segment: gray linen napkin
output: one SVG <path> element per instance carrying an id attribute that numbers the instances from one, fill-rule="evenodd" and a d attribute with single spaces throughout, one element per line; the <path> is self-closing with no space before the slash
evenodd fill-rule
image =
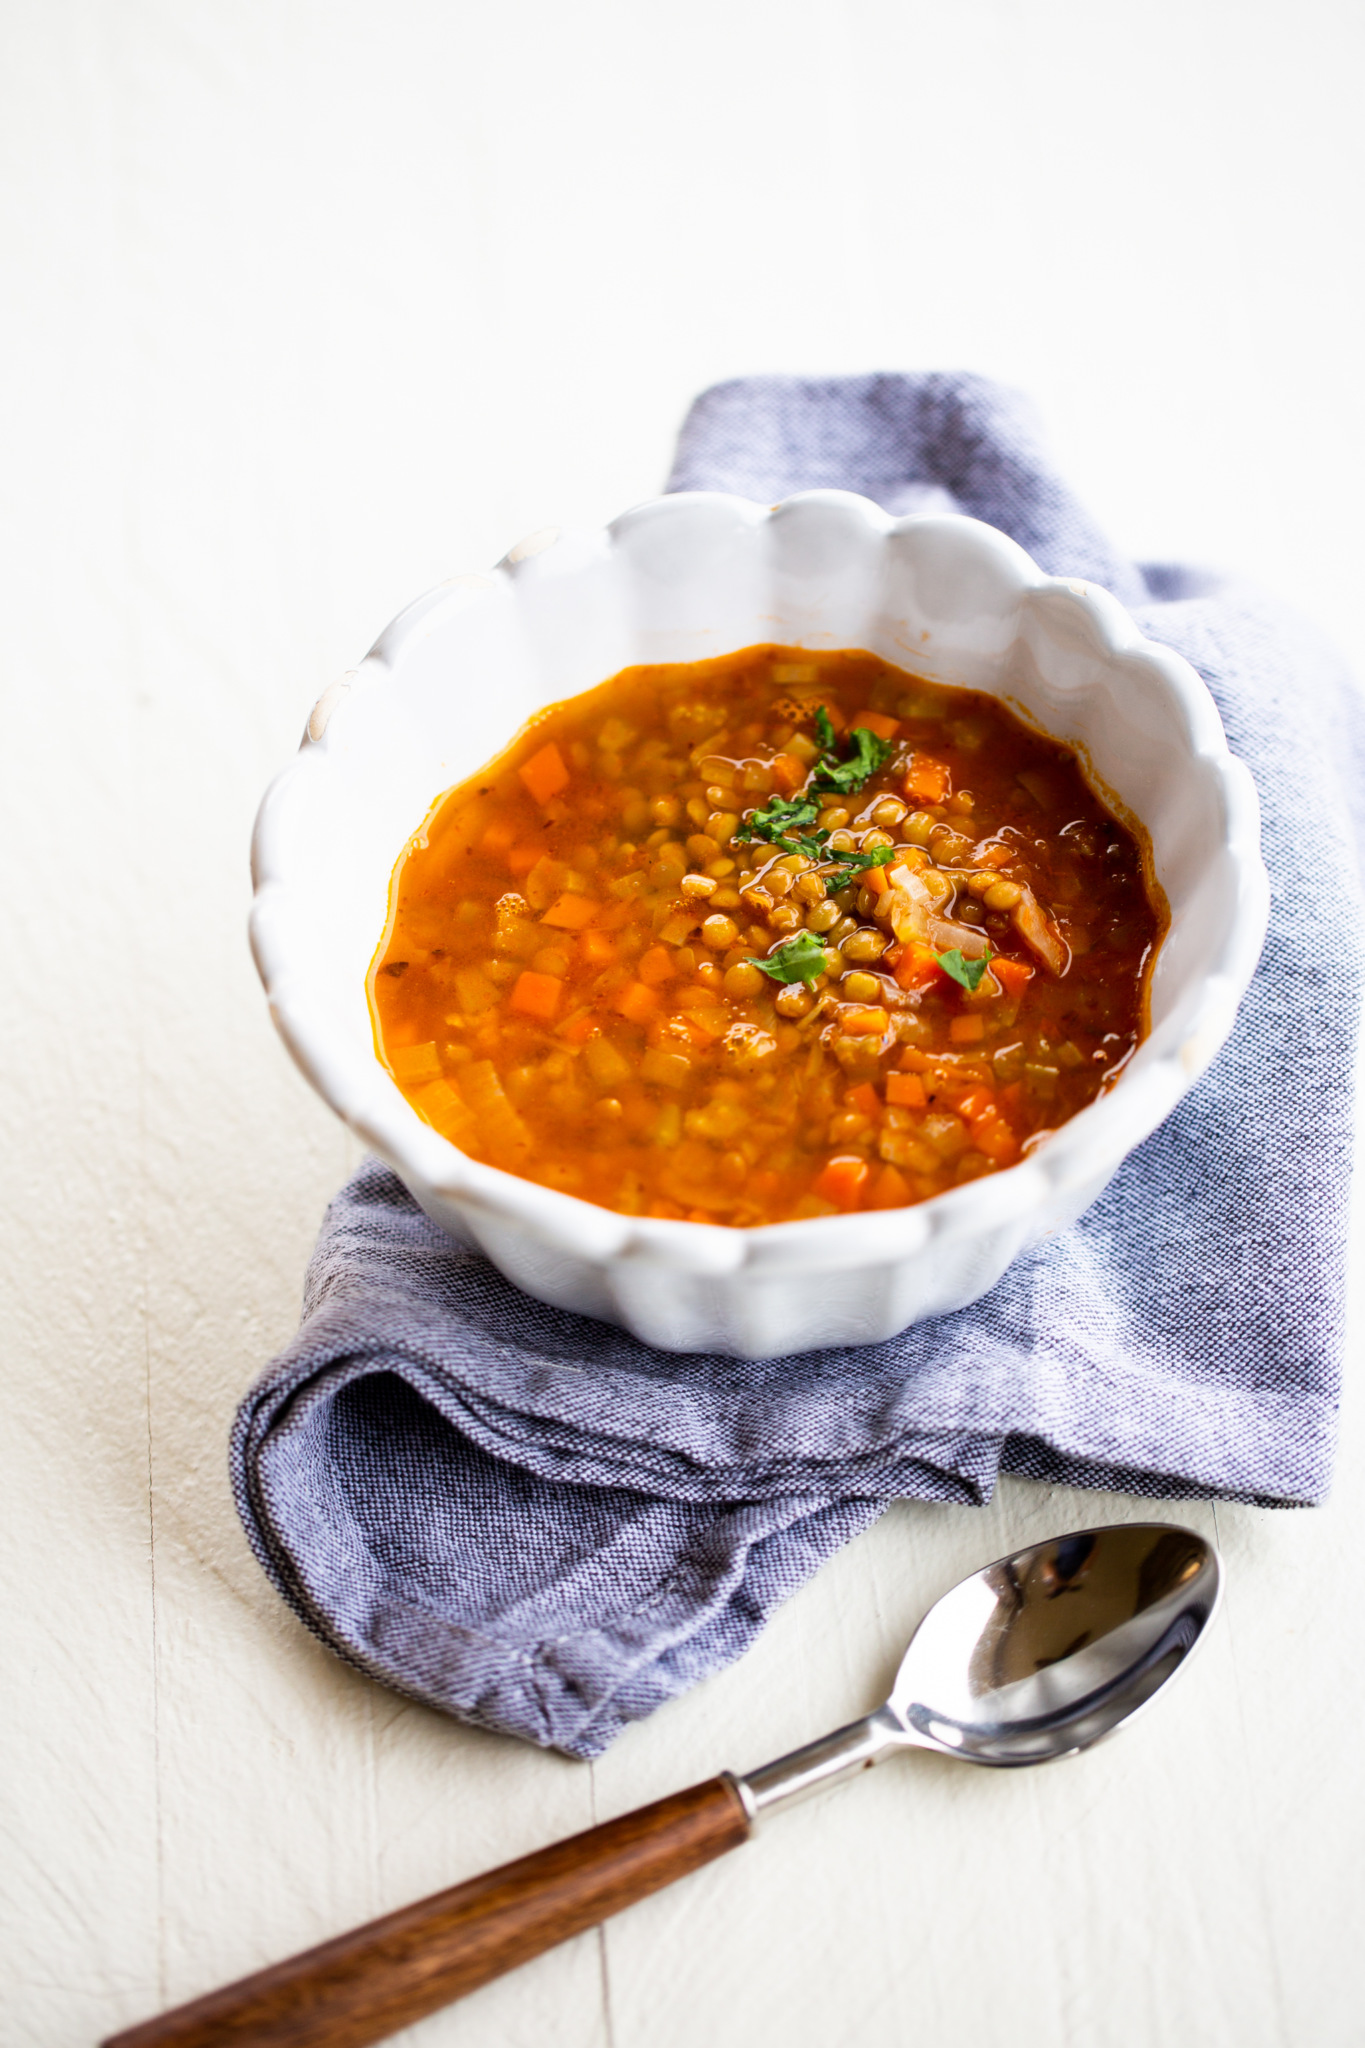
<path id="1" fill-rule="evenodd" d="M 723 488 L 765 501 L 816 485 L 854 488 L 896 510 L 952 505 L 1011 532 L 1049 572 L 1090 577 L 1131 605 L 1146 633 L 1182 651 L 1210 683 L 1234 748 L 1257 778 L 1274 902 L 1269 943 L 1232 1039 L 1212 1070 L 1079 1223 L 1015 1265 L 983 1302 L 876 1346 L 755 1362 L 655 1352 L 617 1329 L 537 1304 L 431 1225 L 387 1169 L 369 1162 L 330 1205 L 308 1274 L 301 1331 L 241 1403 L 230 1447 L 236 1501 L 260 1563 L 306 1623 L 347 1660 L 392 1687 L 465 1718 L 583 1758 L 599 1753 L 622 1727 L 742 1653 L 775 1605 L 895 1497 L 983 1502 L 1000 1471 L 1163 1498 L 1217 1495 L 1274 1505 L 1316 1502 L 1329 1484 L 1339 1375 L 1354 1041 L 1362 991 L 1361 894 L 1351 810 L 1365 783 L 1365 721 L 1337 661 L 1302 622 L 1256 592 L 1175 567 L 1138 567 L 1117 553 L 1048 465 L 1026 405 L 974 376 L 739 380 L 704 393 L 686 420 L 670 488 Z"/>

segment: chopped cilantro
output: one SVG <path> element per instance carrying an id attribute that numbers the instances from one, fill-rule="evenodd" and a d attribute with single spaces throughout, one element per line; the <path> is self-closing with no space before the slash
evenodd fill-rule
<path id="1" fill-rule="evenodd" d="M 810 830 L 818 813 L 816 805 L 807 799 L 775 797 L 744 820 L 733 836 L 737 842 L 764 841 L 785 853 L 801 853 L 814 864 L 831 864 L 844 869 L 844 882 L 870 868 L 886 866 L 894 857 L 893 847 L 880 847 L 866 851 L 835 851 L 828 846 L 829 832 L 818 828 Z"/>
<path id="2" fill-rule="evenodd" d="M 774 980 L 784 984 L 812 982 L 825 969 L 825 945 L 816 935 L 808 931 L 802 931 L 763 958 L 748 956 L 752 964 Z"/>
<path id="3" fill-rule="evenodd" d="M 941 966 L 947 974 L 969 992 L 976 992 L 992 956 L 989 949 L 979 958 L 968 960 L 957 947 L 936 956 Z"/>
<path id="4" fill-rule="evenodd" d="M 815 826 L 820 806 L 805 794 L 794 798 L 775 796 L 744 819 L 733 835 L 735 842 L 763 841 L 788 854 L 800 853 L 815 864 L 831 864 L 844 870 L 841 880 L 846 882 L 870 868 L 886 866 L 894 857 L 894 848 L 881 847 L 867 851 L 834 851 L 828 847 L 829 832 Z M 830 770 L 832 776 L 867 778 L 889 751 L 889 746 L 864 728 L 856 728 L 852 736 L 855 746 L 855 758 Z M 835 735 L 823 705 L 817 714 L 817 728 L 822 742 L 832 746 Z M 856 785 L 849 781 L 835 784 L 842 792 Z"/>
<path id="5" fill-rule="evenodd" d="M 834 753 L 835 737 L 826 709 L 822 706 L 817 714 L 817 733 L 824 751 L 812 777 L 811 788 L 818 792 L 829 792 L 846 795 L 862 788 L 871 775 L 885 762 L 891 751 L 891 744 L 865 727 L 854 727 L 848 736 L 852 751 L 844 762 L 838 762 Z"/>
<path id="6" fill-rule="evenodd" d="M 878 868 L 888 865 L 896 856 L 896 849 L 891 846 L 880 846 L 866 851 L 827 851 L 823 857 L 826 861 L 840 863 L 848 870 L 848 880 L 870 868 Z"/>
<path id="7" fill-rule="evenodd" d="M 757 838 L 780 847 L 787 852 L 801 851 L 816 859 L 821 857 L 819 849 L 829 834 L 817 831 L 814 835 L 802 834 L 801 828 L 814 825 L 819 808 L 807 798 L 788 799 L 778 796 L 744 820 L 733 835 L 737 842 L 746 842 Z"/>

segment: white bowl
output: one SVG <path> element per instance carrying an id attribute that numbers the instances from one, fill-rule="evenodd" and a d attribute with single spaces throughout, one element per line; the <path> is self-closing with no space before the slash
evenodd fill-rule
<path id="1" fill-rule="evenodd" d="M 980 1297 L 1018 1253 L 1081 1212 L 1206 1067 L 1226 1038 L 1262 947 L 1268 904 L 1254 785 L 1229 750 L 1205 685 L 1181 657 L 1144 639 L 1120 604 L 1093 585 L 1048 577 L 1008 537 L 967 517 L 893 517 L 854 494 L 818 491 L 767 508 L 722 494 L 678 494 L 642 504 L 602 531 L 536 533 L 491 573 L 458 577 L 418 599 L 389 626 L 361 666 L 318 701 L 298 756 L 269 789 L 256 822 L 252 946 L 278 1028 L 309 1081 L 453 1236 L 477 1243 L 510 1279 L 542 1300 L 624 1325 L 658 1347 L 764 1357 L 831 1344 L 867 1343 Z M 1049 734 L 1077 748 L 1094 778 L 1146 826 L 1172 918 L 1151 981 L 1151 1031 L 1115 1086 L 1017 1165 L 913 1207 L 743 1230 L 617 1214 L 469 1159 L 418 1117 L 376 1057 L 364 981 L 385 921 L 391 869 L 437 794 L 475 772 L 537 708 L 592 687 L 626 666 L 709 658 L 758 642 L 869 650 L 917 674 L 1000 696 Z"/>

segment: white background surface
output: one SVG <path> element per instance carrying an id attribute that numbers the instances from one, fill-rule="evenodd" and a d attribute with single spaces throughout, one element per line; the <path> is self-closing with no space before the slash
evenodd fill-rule
<path id="1" fill-rule="evenodd" d="M 659 487 L 686 400 L 709 380 L 747 370 L 974 366 L 1030 388 L 1073 479 L 1135 552 L 1234 563 L 1314 610 L 1361 665 L 1363 16 L 1355 1 L 824 0 L 468 5 L 459 0 L 11 0 L 0 16 L 0 194 L 5 948 L 3 1339 L 5 2041 L 72 2045 L 545 1840 L 730 1764 L 742 1769 L 871 1705 L 922 1607 L 969 1567 L 1032 1536 L 1137 1506 L 1008 1483 L 988 1510 L 899 1507 L 789 1604 L 745 1663 L 638 1727 L 591 1769 L 456 1726 L 345 1673 L 288 1616 L 248 1555 L 226 1492 L 224 1437 L 237 1395 L 293 1325 L 304 1258 L 350 1145 L 274 1043 L 243 943 L 253 807 L 319 693 L 412 594 L 548 523 L 606 517 Z M 413 2031 L 433 2044 L 941 2044 L 941 2048 L 1358 2043 L 1363 1808 L 1356 1704 L 1365 1675 L 1354 1550 L 1365 1450 L 1351 1399 L 1336 1496 L 1321 1513 L 1185 1510 L 1226 1545 L 1233 1591 L 1214 1641 L 1159 1711 L 1113 1745 L 1050 1771 L 1004 1776 L 915 1759 L 785 1819 L 735 1858 Z"/>

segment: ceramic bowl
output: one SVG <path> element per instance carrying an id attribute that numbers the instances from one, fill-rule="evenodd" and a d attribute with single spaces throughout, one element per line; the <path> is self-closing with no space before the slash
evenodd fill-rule
<path id="1" fill-rule="evenodd" d="M 1017 1254 L 1080 1213 L 1204 1070 L 1225 1039 L 1262 947 L 1268 900 L 1253 783 L 1231 755 L 1207 688 L 1183 658 L 1144 639 L 1118 602 L 1090 584 L 1049 577 L 997 530 L 961 516 L 895 518 L 853 494 L 819 491 L 768 508 L 722 494 L 679 494 L 642 504 L 601 531 L 536 533 L 491 573 L 453 578 L 400 613 L 362 664 L 318 701 L 297 757 L 266 793 L 255 832 L 252 946 L 278 1028 L 309 1081 L 453 1237 L 477 1244 L 516 1285 L 553 1304 L 622 1324 L 655 1346 L 755 1357 L 876 1339 L 980 1297 Z M 395 863 L 437 794 L 475 772 L 540 707 L 592 687 L 626 666 L 710 658 L 757 642 L 869 650 L 921 676 L 994 694 L 1079 753 L 1094 781 L 1145 826 L 1171 918 L 1151 982 L 1151 1030 L 1116 1085 L 1015 1166 L 911 1208 L 744 1229 L 620 1215 L 469 1159 L 418 1117 L 377 1059 L 365 989 Z"/>

